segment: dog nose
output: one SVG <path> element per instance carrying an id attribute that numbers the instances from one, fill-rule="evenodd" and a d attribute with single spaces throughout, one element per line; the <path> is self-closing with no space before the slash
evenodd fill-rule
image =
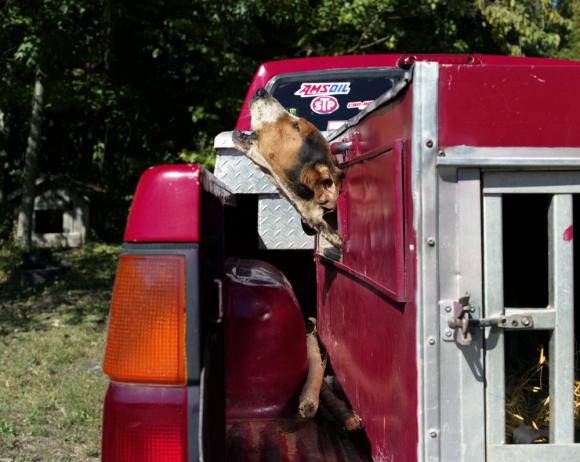
<path id="1" fill-rule="evenodd" d="M 267 93 L 265 89 L 264 88 L 260 88 L 256 91 L 255 96 L 257 97 L 261 97 L 259 98 L 266 96 Z"/>

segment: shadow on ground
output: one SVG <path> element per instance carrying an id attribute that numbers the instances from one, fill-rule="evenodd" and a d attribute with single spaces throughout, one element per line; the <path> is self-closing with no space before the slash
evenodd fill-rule
<path id="1" fill-rule="evenodd" d="M 54 323 L 70 324 L 91 323 L 97 329 L 102 329 L 106 321 L 117 260 L 120 250 L 119 246 L 100 244 L 89 244 L 80 249 L 63 250 L 53 252 L 53 260 L 65 269 L 51 281 L 33 286 L 22 285 L 19 275 L 23 257 L 19 250 L 12 248 L 0 248 L 0 335 L 12 332 L 44 329 L 54 327 Z"/>

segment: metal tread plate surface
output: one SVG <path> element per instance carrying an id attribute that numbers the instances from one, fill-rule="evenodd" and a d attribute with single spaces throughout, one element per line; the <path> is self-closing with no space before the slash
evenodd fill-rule
<path id="1" fill-rule="evenodd" d="M 314 249 L 314 237 L 305 234 L 301 225 L 301 219 L 298 213 L 288 201 L 280 196 L 276 187 L 259 169 L 252 161 L 235 149 L 231 136 L 231 132 L 223 132 L 216 137 L 214 144 L 217 154 L 214 176 L 226 185 L 227 189 L 235 194 L 258 194 L 258 230 L 261 248 L 278 250 L 289 249 Z"/>
<path id="2" fill-rule="evenodd" d="M 218 148 L 214 175 L 226 185 L 230 191 L 236 194 L 260 194 L 277 193 L 277 189 L 267 177 L 245 156 L 239 153 L 236 149 L 222 148 Z"/>
<path id="3" fill-rule="evenodd" d="M 265 195 L 260 195 L 258 202 L 258 232 L 260 239 L 260 247 L 267 249 L 314 249 L 314 237 L 306 235 L 302 228 L 300 215 L 298 213 L 288 201 L 277 194 L 269 194 Z"/>

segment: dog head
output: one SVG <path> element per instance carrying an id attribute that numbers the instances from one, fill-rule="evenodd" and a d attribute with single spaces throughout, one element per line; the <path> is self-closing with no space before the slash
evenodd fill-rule
<path id="1" fill-rule="evenodd" d="M 323 209 L 335 210 L 341 181 L 341 174 L 333 159 L 327 141 L 317 128 L 307 120 L 288 113 L 278 101 L 263 89 L 259 89 L 250 102 L 251 123 L 252 133 L 234 132 L 233 139 L 235 146 L 257 164 L 263 170 L 281 184 L 287 195 L 291 194 L 302 200 L 313 201 Z"/>

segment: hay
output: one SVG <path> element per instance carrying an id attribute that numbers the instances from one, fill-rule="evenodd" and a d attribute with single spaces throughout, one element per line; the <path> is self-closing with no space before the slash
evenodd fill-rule
<path id="1" fill-rule="evenodd" d="M 508 440 L 511 440 L 514 430 L 523 424 L 530 426 L 536 430 L 549 429 L 549 398 L 548 370 L 549 364 L 545 354 L 544 346 L 542 344 L 538 350 L 538 361 L 533 367 L 526 369 L 522 367 L 514 367 L 509 370 L 509 374 L 506 378 L 506 431 Z M 574 391 L 574 413 L 576 429 L 580 429 L 580 380 L 576 380 Z M 576 378 L 580 377 L 580 369 L 579 364 L 580 350 L 576 349 Z"/>

